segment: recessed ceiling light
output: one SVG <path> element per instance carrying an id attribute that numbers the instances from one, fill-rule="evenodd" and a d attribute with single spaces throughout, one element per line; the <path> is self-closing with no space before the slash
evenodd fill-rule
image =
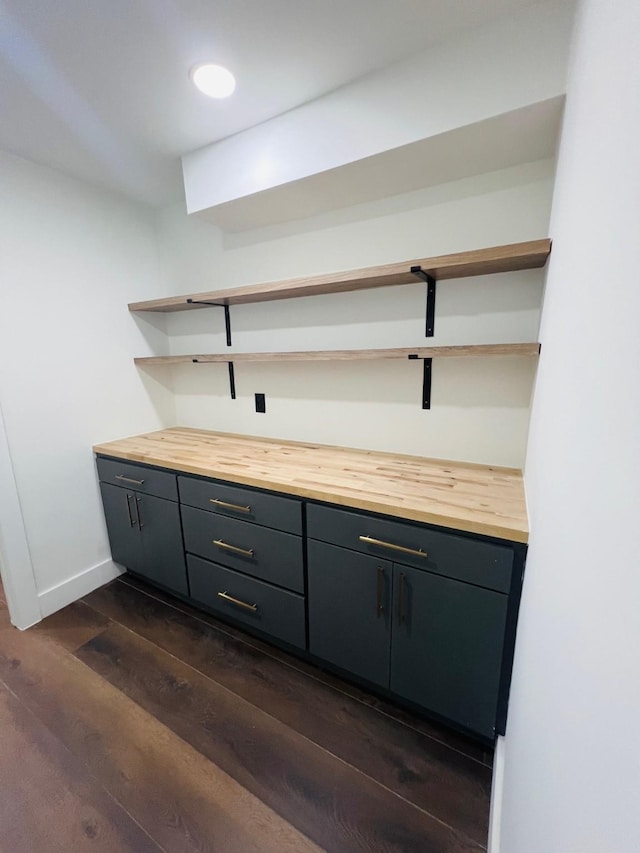
<path id="1" fill-rule="evenodd" d="M 191 78 L 194 84 L 201 92 L 210 97 L 215 98 L 224 98 L 230 96 L 236 88 L 236 82 L 234 76 L 228 69 L 218 65 L 208 63 L 196 65 L 191 71 Z"/>

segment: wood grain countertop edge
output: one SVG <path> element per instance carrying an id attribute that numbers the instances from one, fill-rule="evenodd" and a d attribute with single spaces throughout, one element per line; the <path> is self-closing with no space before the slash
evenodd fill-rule
<path id="1" fill-rule="evenodd" d="M 150 447 L 148 452 L 133 452 L 122 447 L 126 442 L 145 439 L 162 440 L 177 432 L 195 435 L 205 433 L 213 437 L 253 442 L 257 444 L 284 445 L 311 450 L 328 451 L 384 460 L 401 458 L 409 463 L 427 463 L 506 475 L 511 479 L 523 476 L 519 469 L 377 451 L 303 442 L 257 437 L 240 434 L 208 431 L 185 427 L 175 427 L 93 445 L 92 449 L 95 454 L 116 458 L 135 463 L 150 465 L 180 473 L 209 477 L 236 484 L 260 488 L 279 493 L 359 510 L 373 512 L 409 521 L 425 523 L 458 531 L 478 534 L 512 542 L 527 544 L 529 536 L 528 524 L 508 519 L 493 518 L 489 521 L 465 518 L 446 511 L 422 510 L 401 505 L 389 499 L 348 495 L 323 484 L 322 488 L 312 488 L 266 476 L 255 476 L 243 471 L 237 473 L 217 468 L 215 463 L 204 465 L 183 460 L 177 461 L 164 458 Z M 522 501 L 524 505 L 524 486 Z"/>

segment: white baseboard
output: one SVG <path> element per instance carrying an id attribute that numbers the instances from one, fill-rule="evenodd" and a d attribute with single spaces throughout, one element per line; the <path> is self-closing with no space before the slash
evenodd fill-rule
<path id="1" fill-rule="evenodd" d="M 502 814 L 502 807 L 504 788 L 505 744 L 505 737 L 497 737 L 494 758 L 490 810 L 489 833 L 487 853 L 500 853 L 501 845 L 500 838 Z"/>
<path id="2" fill-rule="evenodd" d="M 72 577 L 55 586 L 43 591 L 38 594 L 38 599 L 43 619 L 117 577 L 123 573 L 123 569 L 111 560 L 107 560 Z"/>

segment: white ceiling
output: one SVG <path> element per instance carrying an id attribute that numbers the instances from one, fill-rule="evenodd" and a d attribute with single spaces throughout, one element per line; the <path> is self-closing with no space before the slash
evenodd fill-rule
<path id="1" fill-rule="evenodd" d="M 534 3 L 530 0 L 0 0 L 0 148 L 154 205 L 180 200 L 183 194 L 179 156 L 264 121 L 467 28 L 474 27 Z M 194 90 L 188 78 L 189 68 L 204 60 L 227 65 L 237 77 L 237 93 L 226 101 L 212 101 Z"/>

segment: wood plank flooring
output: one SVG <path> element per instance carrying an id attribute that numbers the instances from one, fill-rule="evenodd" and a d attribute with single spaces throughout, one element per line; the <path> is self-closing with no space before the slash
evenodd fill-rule
<path id="1" fill-rule="evenodd" d="M 0 586 L 0 851 L 10 853 L 64 851 L 218 851 L 222 853 L 304 853 L 323 850 L 332 853 L 469 853 L 486 849 L 492 757 L 477 744 L 374 697 L 125 575 L 23 633 L 11 627 Z"/>

